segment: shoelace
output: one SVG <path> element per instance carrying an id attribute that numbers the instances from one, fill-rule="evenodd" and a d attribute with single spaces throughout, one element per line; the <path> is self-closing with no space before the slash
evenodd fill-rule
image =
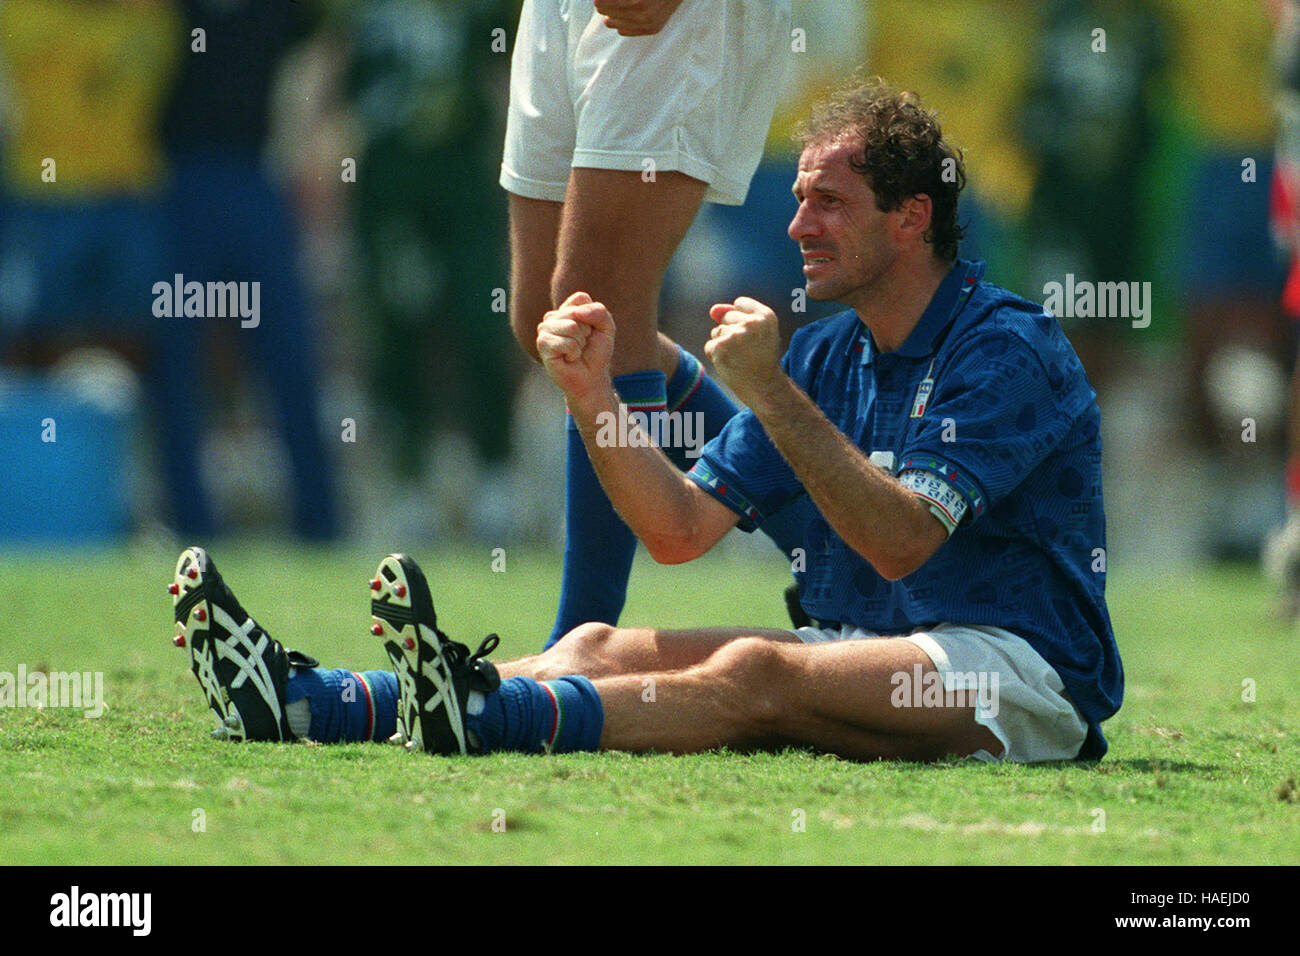
<path id="1" fill-rule="evenodd" d="M 491 633 L 484 638 L 477 651 L 469 657 L 469 662 L 472 666 L 484 658 L 495 650 L 499 643 L 499 636 L 495 633 Z"/>
<path id="2" fill-rule="evenodd" d="M 451 644 L 461 663 L 472 677 L 470 686 L 484 693 L 495 691 L 500 685 L 500 677 L 494 665 L 485 658 L 499 645 L 499 636 L 493 632 L 482 641 L 477 651 L 468 655 L 468 647 L 460 644 Z"/>
<path id="3" fill-rule="evenodd" d="M 443 635 L 447 648 L 453 650 L 459 660 L 472 667 L 485 658 L 495 650 L 499 644 L 499 636 L 495 633 L 490 633 L 482 641 L 477 651 L 470 655 L 467 645 L 450 641 Z"/>

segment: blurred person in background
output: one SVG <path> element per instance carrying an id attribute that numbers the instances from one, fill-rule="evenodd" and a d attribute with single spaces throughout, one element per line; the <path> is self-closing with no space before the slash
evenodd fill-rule
<path id="1" fill-rule="evenodd" d="M 168 485 L 184 504 L 176 511 L 177 530 L 187 536 L 210 536 L 217 526 L 201 464 L 201 446 L 209 425 L 211 375 L 227 351 L 239 353 L 257 369 L 287 450 L 293 531 L 304 540 L 327 540 L 339 532 L 333 465 L 321 426 L 318 352 L 320 341 L 299 268 L 300 233 L 284 189 L 269 174 L 263 158 L 271 127 L 271 92 L 284 57 L 315 27 L 318 5 L 308 3 L 267 3 L 254 0 L 178 0 L 186 19 L 181 71 L 165 116 L 164 135 L 173 174 L 170 208 L 174 265 L 158 278 L 182 273 L 186 280 L 260 282 L 260 321 L 252 327 L 227 319 L 178 319 L 169 321 L 160 344 L 163 353 L 161 401 L 168 423 L 162 461 Z M 223 448 L 217 467 L 233 471 L 256 465 L 270 453 L 261 446 Z"/>
<path id="2" fill-rule="evenodd" d="M 506 309 L 506 202 L 495 184 L 509 75 L 508 30 L 513 30 L 519 7 L 513 0 L 345 0 L 333 10 L 348 51 L 345 86 L 364 144 L 358 157 L 354 212 L 362 266 L 361 282 L 368 329 L 364 362 L 393 468 L 409 492 L 393 499 L 410 514 L 388 516 L 409 530 L 437 528 L 440 502 L 419 491 L 436 425 L 455 423 L 467 434 L 477 458 L 477 472 L 464 477 L 475 488 L 468 523 L 473 534 L 499 542 L 514 529 L 507 464 L 518 361 L 499 313 Z"/>
<path id="3" fill-rule="evenodd" d="M 1276 467 L 1260 458 L 1281 458 L 1285 385 L 1285 328 L 1279 303 L 1284 269 L 1274 252 L 1269 227 L 1269 196 L 1276 122 L 1272 106 L 1273 86 L 1269 66 L 1273 44 L 1266 2 L 1220 4 L 1211 19 L 1197 0 L 1159 0 L 1171 29 L 1170 83 L 1180 96 L 1170 107 L 1183 113 L 1177 121 L 1188 126 L 1185 207 L 1183 211 L 1180 292 L 1190 356 L 1190 432 L 1219 507 L 1205 509 L 1200 546 L 1218 558 L 1256 560 L 1264 537 L 1282 512 L 1282 495 L 1275 478 Z"/>
<path id="4" fill-rule="evenodd" d="M 1156 87 L 1165 65 L 1167 39 L 1159 16 L 1146 0 L 1053 0 L 1045 5 L 1042 30 L 1033 46 L 1033 70 L 1019 117 L 1019 135 L 1036 170 L 1026 216 L 1027 262 L 1026 284 L 1029 295 L 1045 295 L 1048 282 L 1066 284 L 1071 273 L 1076 283 L 1133 282 L 1147 277 L 1142 228 L 1145 183 L 1156 138 Z M 1124 352 L 1122 342 L 1130 332 L 1132 316 L 1059 317 L 1097 389 L 1104 393 Z"/>
<path id="5" fill-rule="evenodd" d="M 172 4 L 163 0 L 28 0 L 0 5 L 0 147 L 4 154 L 0 184 L 0 361 L 13 365 L 45 368 L 75 347 L 107 344 L 156 382 L 165 359 L 155 348 L 157 329 L 150 307 L 150 287 L 167 274 L 165 217 L 161 200 L 165 181 L 165 160 L 158 134 L 159 114 L 180 55 L 180 25 Z"/>
<path id="6" fill-rule="evenodd" d="M 1279 127 L 1271 185 L 1270 210 L 1274 241 L 1288 260 L 1289 269 L 1281 301 L 1287 322 L 1291 371 L 1286 443 L 1288 456 L 1285 470 L 1286 522 L 1265 541 L 1264 568 L 1281 592 L 1283 614 L 1295 620 L 1300 614 L 1300 364 L 1297 360 L 1297 350 L 1300 346 L 1300 2 L 1296 0 L 1271 0 L 1269 7 L 1275 30 L 1274 60 L 1277 86 L 1276 108 Z"/>
<path id="7" fill-rule="evenodd" d="M 990 263 L 990 280 L 1015 289 L 1033 299 L 1042 297 L 1042 288 L 1024 288 L 1024 269 L 1018 264 L 1023 257 L 1017 243 L 1020 222 L 1028 206 L 1033 182 L 1033 162 L 1016 128 L 1016 116 L 1034 74 L 1042 4 L 1031 0 L 876 0 L 871 5 L 872 30 L 868 61 L 871 71 L 888 77 L 903 88 L 925 90 L 927 105 L 938 112 L 948 136 L 962 148 L 971 182 L 963 194 L 962 225 L 968 230 L 960 253 L 967 258 L 986 258 Z"/>

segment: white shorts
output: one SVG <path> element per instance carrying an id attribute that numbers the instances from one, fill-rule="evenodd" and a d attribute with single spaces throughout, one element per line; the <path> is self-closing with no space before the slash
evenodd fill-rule
<path id="1" fill-rule="evenodd" d="M 926 630 L 895 637 L 915 644 L 931 659 L 943 682 L 943 691 L 965 690 L 975 707 L 975 719 L 1000 739 L 1004 749 L 1000 757 L 981 750 L 971 756 L 984 761 L 1002 760 L 1026 763 L 1075 759 L 1086 737 L 1088 726 L 1067 696 L 1058 673 L 1023 639 L 999 627 L 940 625 Z M 794 632 L 805 644 L 858 639 L 885 639 L 889 637 L 846 625 L 838 628 L 801 627 Z M 893 690 L 905 704 L 924 704 L 923 693 L 897 682 Z"/>
<path id="2" fill-rule="evenodd" d="M 706 201 L 742 205 L 759 160 L 792 54 L 790 0 L 686 0 L 656 36 L 627 38 L 606 27 L 590 0 L 525 0 L 512 58 L 510 102 L 500 184 L 508 191 L 529 198 L 563 202 L 572 166 L 631 171 L 678 171 L 708 184 Z"/>

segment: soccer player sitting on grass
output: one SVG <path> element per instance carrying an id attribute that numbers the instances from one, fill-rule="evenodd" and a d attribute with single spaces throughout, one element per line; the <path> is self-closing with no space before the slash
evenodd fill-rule
<path id="1" fill-rule="evenodd" d="M 538 331 L 538 354 L 564 394 L 609 499 L 658 561 L 678 564 L 702 555 L 735 526 L 750 531 L 803 495 L 810 499 L 799 598 L 819 626 L 798 629 L 726 628 L 670 631 L 585 623 L 542 654 L 494 666 L 484 658 L 497 642 L 491 635 L 474 655 L 439 632 L 428 586 L 414 561 L 397 554 L 384 559 L 372 583 L 372 632 L 383 641 L 395 673 L 331 671 L 285 652 L 243 612 L 200 549 L 182 554 L 173 586 L 181 635 L 225 735 L 255 739 L 400 739 L 411 748 L 443 753 L 612 749 L 668 752 L 804 746 L 854 759 L 934 759 L 949 755 L 1024 761 L 1100 758 L 1107 748 L 1099 726 L 1121 704 L 1122 671 L 1104 600 L 1104 543 L 1098 407 L 1081 365 L 1055 320 L 1040 307 L 982 280 L 983 265 L 958 259 L 957 195 L 965 180 L 960 157 L 914 98 L 875 81 L 848 89 L 818 109 L 803 132 L 790 235 L 802 248 L 808 295 L 852 307 L 798 331 L 782 359 L 775 314 L 751 298 L 715 305 L 707 355 L 748 409 L 734 417 L 685 476 L 656 448 L 601 440 L 600 420 L 619 405 L 609 374 L 617 318 L 580 291 L 546 316 Z"/>

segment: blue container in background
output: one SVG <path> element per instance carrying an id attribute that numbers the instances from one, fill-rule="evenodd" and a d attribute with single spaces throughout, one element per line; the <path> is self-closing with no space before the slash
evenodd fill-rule
<path id="1" fill-rule="evenodd" d="M 128 534 L 130 511 L 125 468 L 131 433 L 130 413 L 110 410 L 34 377 L 0 380 L 0 544 L 26 543 L 77 544 L 106 543 Z"/>

